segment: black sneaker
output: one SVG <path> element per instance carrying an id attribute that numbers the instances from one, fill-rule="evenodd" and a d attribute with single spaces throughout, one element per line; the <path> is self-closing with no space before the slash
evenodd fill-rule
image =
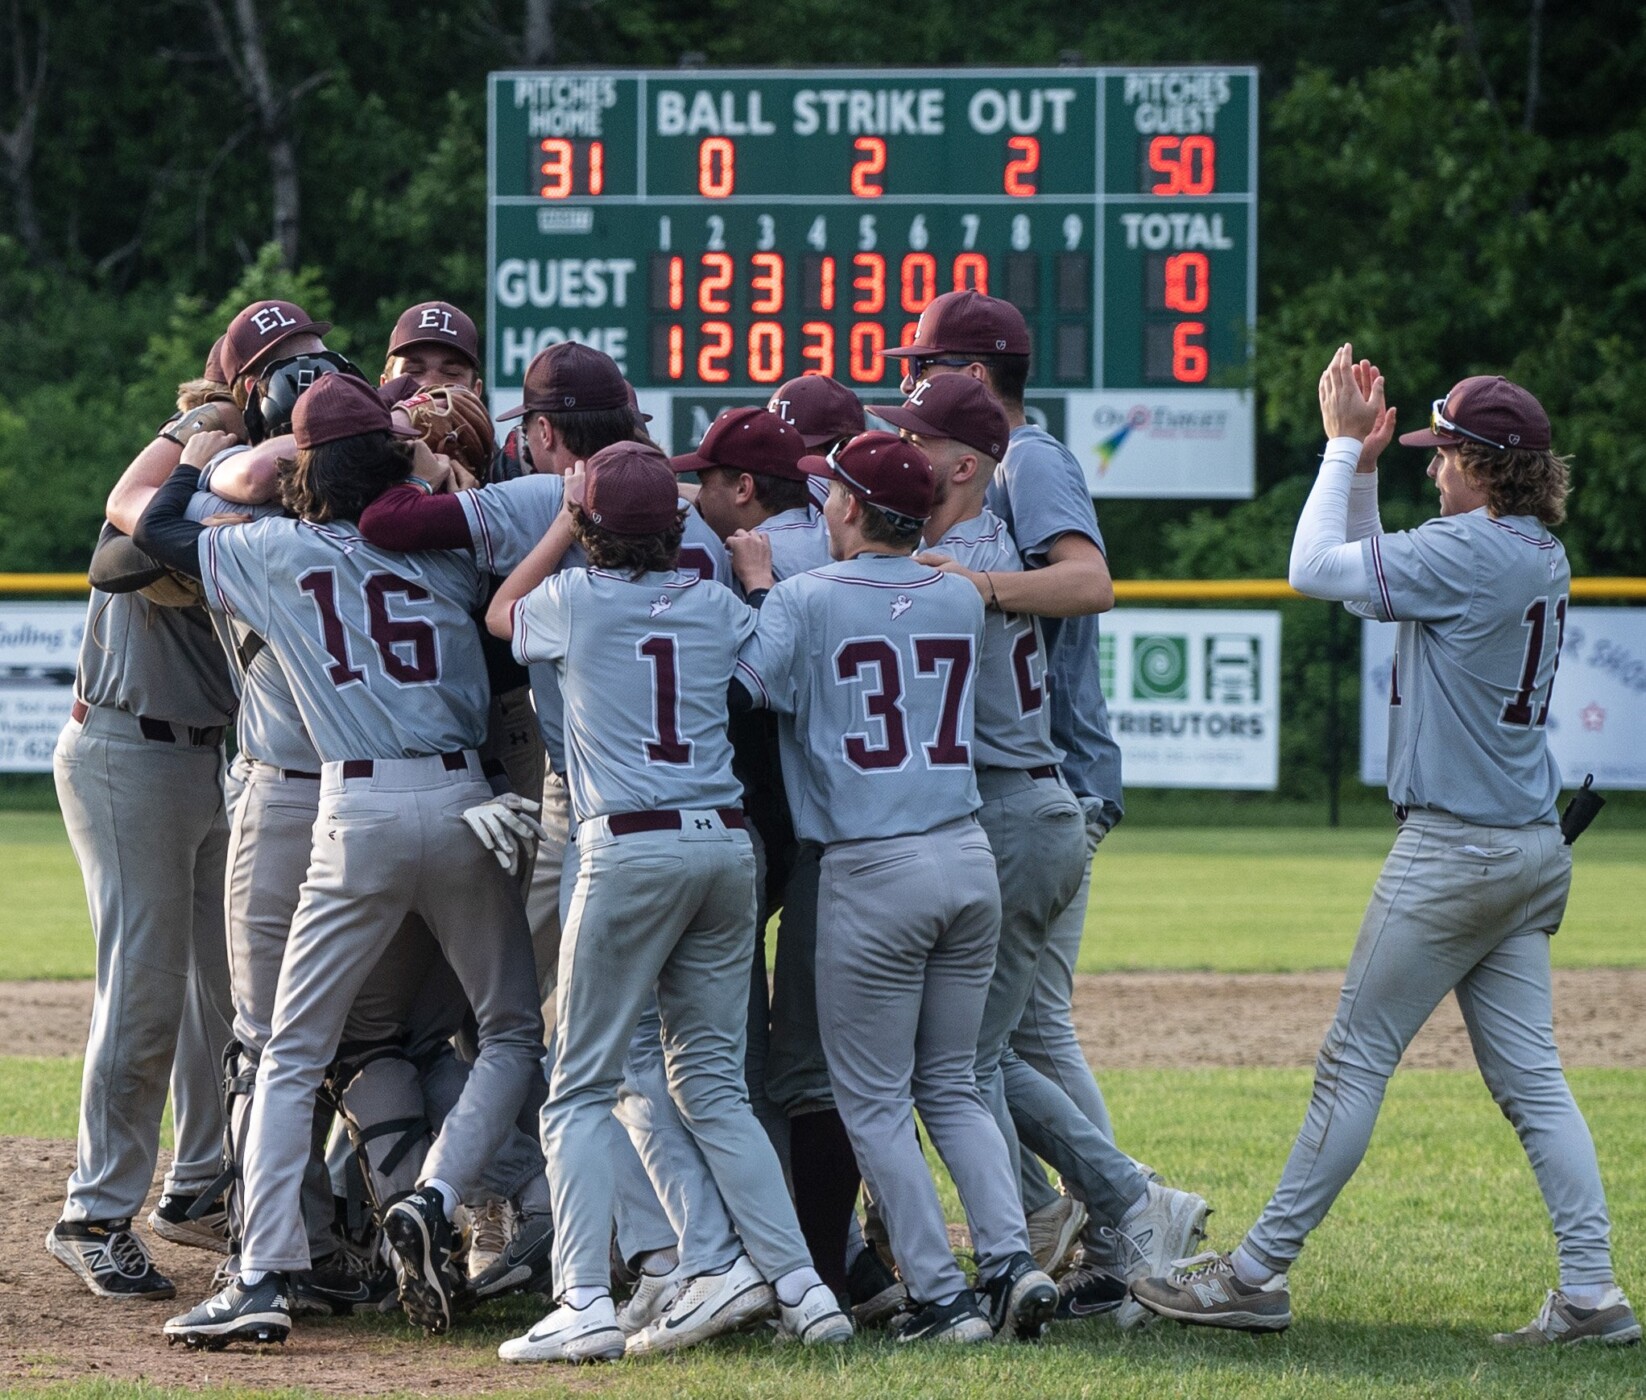
<path id="1" fill-rule="evenodd" d="M 526 1292 L 552 1295 L 552 1261 L 554 1234 L 552 1218 L 548 1214 L 520 1215 L 514 1233 L 495 1262 L 470 1281 L 469 1289 L 475 1299 L 485 1299 Z"/>
<path id="2" fill-rule="evenodd" d="M 892 1321 L 889 1329 L 895 1341 L 901 1344 L 920 1342 L 971 1343 L 992 1341 L 993 1331 L 972 1293 L 967 1291 L 945 1304 L 914 1304 Z"/>
<path id="3" fill-rule="evenodd" d="M 430 1188 L 409 1193 L 391 1204 L 384 1215 L 383 1231 L 391 1249 L 400 1302 L 409 1319 L 433 1335 L 450 1331 L 455 1299 L 462 1285 L 453 1260 L 456 1244 L 453 1228 L 446 1216 L 440 1193 Z"/>
<path id="4" fill-rule="evenodd" d="M 1003 1268 L 979 1287 L 978 1297 L 995 1337 L 1004 1339 L 1039 1340 L 1059 1301 L 1057 1285 L 1038 1267 L 1031 1253 L 1021 1252 L 1011 1257 Z"/>
<path id="5" fill-rule="evenodd" d="M 861 1251 L 848 1270 L 848 1297 L 851 1313 L 861 1327 L 875 1327 L 883 1325 L 909 1302 L 907 1289 L 889 1270 L 874 1249 L 867 1247 Z"/>
<path id="6" fill-rule="evenodd" d="M 197 1207 L 198 1195 L 167 1193 L 162 1195 L 155 1209 L 148 1217 L 149 1227 L 161 1238 L 181 1246 L 206 1249 L 221 1254 L 230 1253 L 228 1214 L 224 1197 L 218 1196 L 202 1207 Z"/>
<path id="7" fill-rule="evenodd" d="M 284 1342 L 291 1328 L 291 1304 L 284 1274 L 268 1273 L 258 1284 L 248 1287 L 237 1280 L 187 1313 L 168 1319 L 163 1329 L 169 1345 L 181 1341 L 191 1349 L 219 1350 L 235 1340 L 262 1344 Z"/>
<path id="8" fill-rule="evenodd" d="M 355 1312 L 382 1311 L 385 1304 L 395 1297 L 396 1285 L 393 1274 L 383 1266 L 374 1270 L 362 1269 L 356 1259 L 345 1250 L 339 1249 L 304 1271 L 291 1276 L 291 1301 L 292 1314 L 302 1316 L 347 1316 Z"/>
<path id="9" fill-rule="evenodd" d="M 1053 1320 L 1062 1321 L 1079 1321 L 1113 1313 L 1127 1297 L 1127 1282 L 1094 1260 L 1089 1253 L 1083 1253 L 1080 1262 L 1057 1282 L 1059 1297 Z"/>
<path id="10" fill-rule="evenodd" d="M 155 1268 L 143 1243 L 131 1232 L 129 1219 L 97 1221 L 58 1221 L 45 1235 L 45 1248 L 80 1277 L 93 1294 L 112 1299 L 169 1299 L 175 1296 L 175 1284 Z"/>

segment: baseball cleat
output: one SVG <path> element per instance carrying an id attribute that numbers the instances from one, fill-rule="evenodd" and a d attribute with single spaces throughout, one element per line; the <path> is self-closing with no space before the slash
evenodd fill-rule
<path id="1" fill-rule="evenodd" d="M 1259 1333 L 1284 1331 L 1292 1321 L 1287 1275 L 1277 1274 L 1264 1284 L 1255 1286 L 1240 1281 L 1229 1254 L 1211 1252 L 1178 1261 L 1168 1275 L 1138 1280 L 1131 1285 L 1131 1299 L 1150 1312 L 1182 1323 Z"/>
<path id="2" fill-rule="evenodd" d="M 642 1331 L 662 1317 L 688 1281 L 678 1265 L 666 1274 L 651 1274 L 642 1270 L 632 1294 L 617 1312 L 617 1322 L 625 1337 L 630 1337 Z"/>
<path id="3" fill-rule="evenodd" d="M 1121 1276 L 1130 1287 L 1143 1279 L 1166 1277 L 1177 1260 L 1188 1258 L 1204 1237 L 1204 1224 L 1210 1208 L 1202 1197 L 1152 1182 L 1147 1185 L 1144 1204 L 1137 1213 L 1115 1229 L 1101 1232 L 1105 1244 L 1111 1249 Z M 1127 1297 L 1115 1311 L 1116 1324 L 1124 1330 L 1135 1329 L 1149 1321 L 1149 1312 L 1132 1297 Z"/>
<path id="4" fill-rule="evenodd" d="M 552 1218 L 546 1214 L 517 1216 L 515 1231 L 491 1266 L 478 1276 L 471 1275 L 469 1291 L 475 1301 L 526 1292 L 546 1294 L 552 1293 L 552 1261 L 554 1234 Z"/>
<path id="5" fill-rule="evenodd" d="M 895 1277 L 872 1248 L 865 1247 L 848 1268 L 848 1293 L 853 1317 L 860 1327 L 875 1327 L 883 1325 L 907 1305 L 908 1295 L 905 1285 Z"/>
<path id="6" fill-rule="evenodd" d="M 602 1294 L 581 1310 L 563 1304 L 551 1311 L 522 1336 L 506 1340 L 498 1349 L 499 1358 L 509 1362 L 538 1362 L 557 1361 L 575 1363 L 620 1359 L 624 1355 L 625 1343 L 610 1296 Z"/>
<path id="7" fill-rule="evenodd" d="M 1058 1288 L 1049 1276 L 1038 1268 L 1031 1254 L 1019 1253 L 1010 1257 L 1002 1269 L 979 1285 L 977 1296 L 994 1336 L 1000 1339 L 1039 1340 L 1058 1303 Z"/>
<path id="8" fill-rule="evenodd" d="M 75 1273 L 95 1295 L 112 1299 L 142 1299 L 163 1300 L 175 1297 L 175 1285 L 155 1268 L 143 1243 L 131 1232 L 129 1219 L 98 1221 L 59 1221 L 46 1232 L 45 1248 Z"/>
<path id="9" fill-rule="evenodd" d="M 1083 1250 L 1081 1260 L 1058 1281 L 1059 1298 L 1054 1316 L 1056 1321 L 1081 1321 L 1113 1313 L 1127 1297 L 1128 1291 L 1124 1280 L 1097 1261 L 1094 1252 Z"/>
<path id="10" fill-rule="evenodd" d="M 780 1338 L 798 1341 L 807 1346 L 838 1344 L 850 1341 L 854 1333 L 851 1319 L 841 1310 L 834 1295 L 827 1285 L 819 1282 L 807 1290 L 798 1304 L 791 1307 L 778 1300 Z"/>
<path id="11" fill-rule="evenodd" d="M 1084 1205 L 1070 1196 L 1060 1195 L 1055 1202 L 1028 1215 L 1027 1220 L 1030 1249 L 1037 1267 L 1043 1272 L 1055 1278 L 1068 1268 L 1078 1244 L 1080 1234 L 1087 1221 L 1087 1211 Z"/>
<path id="12" fill-rule="evenodd" d="M 1550 1290 L 1543 1306 L 1531 1323 L 1512 1332 L 1493 1334 L 1492 1341 L 1498 1345 L 1519 1347 L 1592 1343 L 1623 1346 L 1639 1344 L 1642 1339 L 1642 1328 L 1622 1290 L 1613 1286 L 1597 1308 L 1578 1307 L 1560 1290 Z"/>
<path id="13" fill-rule="evenodd" d="M 284 1343 L 291 1328 L 291 1305 L 284 1275 L 270 1272 L 258 1284 L 247 1287 L 237 1280 L 187 1313 L 168 1319 L 163 1329 L 169 1345 L 181 1341 L 191 1349 L 220 1350 L 231 1342 Z"/>
<path id="14" fill-rule="evenodd" d="M 357 1312 L 383 1311 L 395 1302 L 396 1281 L 387 1268 L 363 1269 L 358 1260 L 346 1250 L 339 1249 L 304 1271 L 290 1277 L 290 1303 L 293 1316 L 347 1316 Z"/>
<path id="15" fill-rule="evenodd" d="M 384 1215 L 383 1231 L 391 1249 L 400 1302 L 408 1317 L 431 1334 L 438 1335 L 450 1331 L 454 1300 L 460 1286 L 453 1262 L 454 1230 L 446 1216 L 440 1194 L 431 1188 L 408 1193 L 392 1204 Z"/>
<path id="16" fill-rule="evenodd" d="M 718 1274 L 702 1275 L 689 1281 L 661 1317 L 628 1339 L 627 1354 L 645 1355 L 682 1349 L 736 1330 L 744 1326 L 771 1316 L 778 1309 L 775 1293 L 745 1254 Z"/>
<path id="17" fill-rule="evenodd" d="M 968 1290 L 946 1303 L 914 1304 L 891 1322 L 889 1331 L 898 1344 L 924 1342 L 951 1343 L 980 1343 L 992 1341 L 994 1334 L 988 1319 L 979 1307 L 975 1295 Z"/>
<path id="18" fill-rule="evenodd" d="M 191 1213 L 197 1209 L 198 1195 L 164 1193 L 148 1218 L 148 1226 L 161 1238 L 181 1246 L 205 1249 L 226 1255 L 230 1249 L 227 1207 L 223 1197 L 219 1196 L 203 1207 L 198 1207 L 198 1216 L 191 1218 Z"/>
<path id="19" fill-rule="evenodd" d="M 473 1285 L 498 1263 L 515 1233 L 516 1220 L 514 1208 L 508 1200 L 499 1199 L 480 1204 L 471 1211 L 471 1234 L 466 1262 L 466 1275 Z"/>

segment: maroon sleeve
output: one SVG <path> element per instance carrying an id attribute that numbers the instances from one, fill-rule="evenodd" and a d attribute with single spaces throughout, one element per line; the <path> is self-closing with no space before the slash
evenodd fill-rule
<path id="1" fill-rule="evenodd" d="M 451 494 L 429 495 L 417 486 L 397 485 L 383 492 L 362 514 L 358 523 L 362 534 L 372 545 L 398 552 L 417 552 L 444 549 L 473 549 L 471 534 L 462 505 Z"/>

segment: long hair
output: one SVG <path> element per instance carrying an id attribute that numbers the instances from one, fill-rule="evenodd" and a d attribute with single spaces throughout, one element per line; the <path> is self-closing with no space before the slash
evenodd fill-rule
<path id="1" fill-rule="evenodd" d="M 385 431 L 374 431 L 299 450 L 295 459 L 282 459 L 279 464 L 279 486 L 282 503 L 299 518 L 315 523 L 342 520 L 354 521 L 384 491 L 411 473 L 412 449 Z"/>
<path id="2" fill-rule="evenodd" d="M 666 572 L 676 568 L 684 527 L 684 515 L 673 525 L 664 531 L 636 536 L 617 534 L 593 522 L 579 506 L 573 505 L 570 510 L 574 536 L 584 549 L 593 567 L 634 578 L 645 572 Z"/>
<path id="3" fill-rule="evenodd" d="M 1570 459 L 1547 450 L 1511 449 L 1500 450 L 1465 440 L 1458 444 L 1459 463 L 1466 476 L 1486 493 L 1488 510 L 1494 516 L 1533 516 L 1552 527 L 1565 519 L 1565 503 L 1570 487 Z"/>
<path id="4" fill-rule="evenodd" d="M 232 399 L 229 385 L 211 379 L 201 378 L 183 382 L 178 386 L 176 400 L 179 412 L 187 412 L 215 399 Z"/>

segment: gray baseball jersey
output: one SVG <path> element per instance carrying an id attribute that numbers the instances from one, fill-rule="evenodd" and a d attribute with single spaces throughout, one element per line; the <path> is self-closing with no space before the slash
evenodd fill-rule
<path id="1" fill-rule="evenodd" d="M 973 769 L 974 673 L 983 638 L 983 604 L 972 584 L 897 555 L 864 554 L 779 582 L 764 601 L 757 630 L 739 656 L 736 676 L 755 702 L 786 716 L 781 727 L 785 776 L 798 837 L 828 843 L 918 833 L 971 814 L 980 805 Z"/>
<path id="2" fill-rule="evenodd" d="M 732 773 L 724 700 L 739 645 L 754 632 L 756 613 L 727 590 L 702 581 L 693 571 L 643 574 L 636 579 L 598 569 L 570 568 L 550 578 L 515 605 L 514 654 L 524 664 L 553 664 L 566 705 L 570 787 L 573 810 L 579 821 L 610 814 L 655 809 L 731 808 L 741 805 L 741 788 Z"/>
<path id="3" fill-rule="evenodd" d="M 1435 808 L 1481 826 L 1514 827 L 1556 821 L 1561 772 L 1548 747 L 1545 726 L 1565 624 L 1571 572 L 1563 546 L 1533 517 L 1492 518 L 1483 510 L 1432 520 L 1411 531 L 1369 536 L 1361 545 L 1370 581 L 1370 600 L 1379 619 L 1399 622 L 1390 700 L 1388 788 L 1392 801 L 1401 806 Z"/>
<path id="4" fill-rule="evenodd" d="M 830 563 L 829 540 L 826 522 L 817 510 L 805 507 L 779 512 L 764 521 L 755 529 L 769 538 L 772 552 L 772 573 L 777 581 Z"/>
<path id="5" fill-rule="evenodd" d="M 198 607 L 167 607 L 151 603 L 139 593 L 107 594 L 95 589 L 91 593 L 76 682 L 76 696 L 89 705 L 122 710 L 138 716 L 202 728 L 225 726 L 235 717 L 236 700 L 232 678 L 206 611 Z"/>
<path id="6" fill-rule="evenodd" d="M 976 765 L 1021 769 L 1057 765 L 1064 757 L 1051 740 L 1051 712 L 1047 700 L 1045 652 L 1038 618 L 989 610 L 985 615 L 983 643 L 976 682 Z M 1021 559 L 1005 523 L 986 508 L 979 515 L 959 523 L 930 548 L 974 570 L 994 572 L 1021 571 Z"/>
<path id="7" fill-rule="evenodd" d="M 473 559 L 455 550 L 408 556 L 371 547 L 351 522 L 316 524 L 272 517 L 252 524 L 211 529 L 199 536 L 201 572 L 210 604 L 263 636 L 282 664 L 306 729 L 323 761 L 408 758 L 474 748 L 484 739 L 490 691 L 472 611 L 483 603 L 484 589 Z"/>

